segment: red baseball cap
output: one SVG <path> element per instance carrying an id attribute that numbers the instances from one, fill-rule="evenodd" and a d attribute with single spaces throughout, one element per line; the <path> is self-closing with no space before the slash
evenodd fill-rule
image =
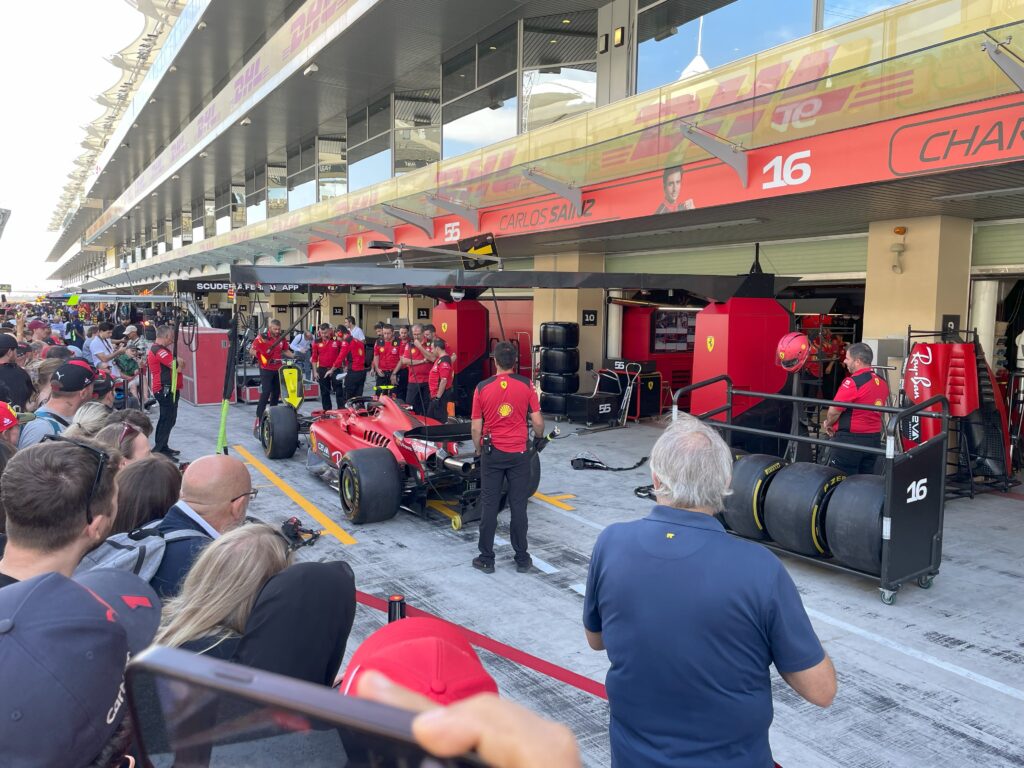
<path id="1" fill-rule="evenodd" d="M 413 617 L 389 623 L 369 636 L 355 651 L 346 670 L 340 689 L 343 694 L 354 694 L 360 675 L 368 669 L 379 672 L 395 682 L 444 706 L 480 693 L 498 693 L 497 684 L 484 668 L 472 647 L 460 630 L 452 624 L 430 617 Z"/>
<path id="2" fill-rule="evenodd" d="M 26 423 L 35 419 L 35 414 L 16 412 L 9 403 L 0 400 L 0 433 L 5 432 L 18 424 Z"/>

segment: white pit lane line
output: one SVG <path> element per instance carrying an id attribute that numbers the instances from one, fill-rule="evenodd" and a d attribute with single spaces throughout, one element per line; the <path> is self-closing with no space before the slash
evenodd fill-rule
<path id="1" fill-rule="evenodd" d="M 531 555 L 533 566 L 544 573 L 549 574 L 553 574 L 559 572 L 558 568 L 535 556 Z M 511 546 L 509 541 L 495 535 L 494 542 L 494 546 Z"/>

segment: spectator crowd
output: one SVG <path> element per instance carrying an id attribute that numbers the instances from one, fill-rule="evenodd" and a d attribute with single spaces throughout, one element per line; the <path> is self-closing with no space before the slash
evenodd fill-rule
<path id="1" fill-rule="evenodd" d="M 145 359 L 147 341 L 134 324 L 117 330 L 108 318 L 88 327 L 73 313 L 36 313 L 27 308 L 6 314 L 0 336 L 0 575 L 0 764 L 14 766 L 120 766 L 140 757 L 138 739 L 125 705 L 125 662 L 154 642 L 417 711 L 412 734 L 431 753 L 450 757 L 474 749 L 487 764 L 514 767 L 579 765 L 579 752 L 570 730 L 505 700 L 460 629 L 436 619 L 403 619 L 370 635 L 341 669 L 356 614 L 356 575 L 345 561 L 292 563 L 292 548 L 278 530 L 246 515 L 257 493 L 245 464 L 230 455 L 208 455 L 179 466 L 174 449 L 152 452 L 153 421 L 142 408 L 116 408 L 114 388 L 141 401 L 149 394 L 130 362 Z M 609 658 L 610 741 L 615 766 L 774 766 L 767 737 L 772 714 L 771 665 L 797 693 L 818 706 L 829 706 L 835 693 L 835 672 L 811 626 L 792 581 L 777 559 L 759 546 L 727 535 L 714 516 L 729 491 L 732 457 L 717 431 L 687 417 L 667 428 L 652 451 L 651 466 L 658 506 L 645 518 L 609 526 L 598 539 L 590 564 L 581 637 Z M 404 382 L 423 411 L 437 406 L 437 381 L 425 375 L 446 352 L 431 327 L 410 327 L 394 359 L 409 372 Z M 319 370 L 335 362 L 323 356 L 334 338 L 328 330 L 291 348 Z M 391 338 L 376 349 L 372 367 L 384 371 L 380 358 Z"/>

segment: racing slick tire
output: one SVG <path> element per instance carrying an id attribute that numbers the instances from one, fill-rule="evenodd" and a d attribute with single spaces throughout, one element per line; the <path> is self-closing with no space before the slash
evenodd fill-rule
<path id="1" fill-rule="evenodd" d="M 260 427 L 260 440 L 267 458 L 274 459 L 282 459 L 291 458 L 295 453 L 298 446 L 299 422 L 296 412 L 291 406 L 285 405 L 270 406 L 265 412 Z"/>
<path id="2" fill-rule="evenodd" d="M 344 455 L 339 470 L 339 493 L 342 510 L 348 520 L 356 524 L 376 523 L 393 518 L 397 513 L 401 500 L 402 491 L 401 474 L 396 460 L 388 449 L 376 447 L 351 450 Z"/>

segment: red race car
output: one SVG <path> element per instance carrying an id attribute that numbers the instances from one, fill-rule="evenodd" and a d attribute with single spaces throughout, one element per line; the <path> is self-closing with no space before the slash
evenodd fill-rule
<path id="1" fill-rule="evenodd" d="M 388 396 L 351 398 L 342 409 L 313 412 L 308 418 L 286 403 L 267 409 L 260 435 L 266 457 L 273 459 L 289 458 L 297 452 L 300 432 L 308 434 L 306 468 L 337 483 L 342 509 L 348 519 L 357 524 L 378 522 L 392 518 L 400 507 L 422 515 L 430 497 L 445 501 L 458 511 L 451 519 L 454 530 L 479 519 L 480 467 L 471 442 L 471 424 L 467 421 L 442 423 L 416 414 Z M 540 462 L 537 453 L 532 454 L 530 496 L 536 491 L 540 481 Z"/>

